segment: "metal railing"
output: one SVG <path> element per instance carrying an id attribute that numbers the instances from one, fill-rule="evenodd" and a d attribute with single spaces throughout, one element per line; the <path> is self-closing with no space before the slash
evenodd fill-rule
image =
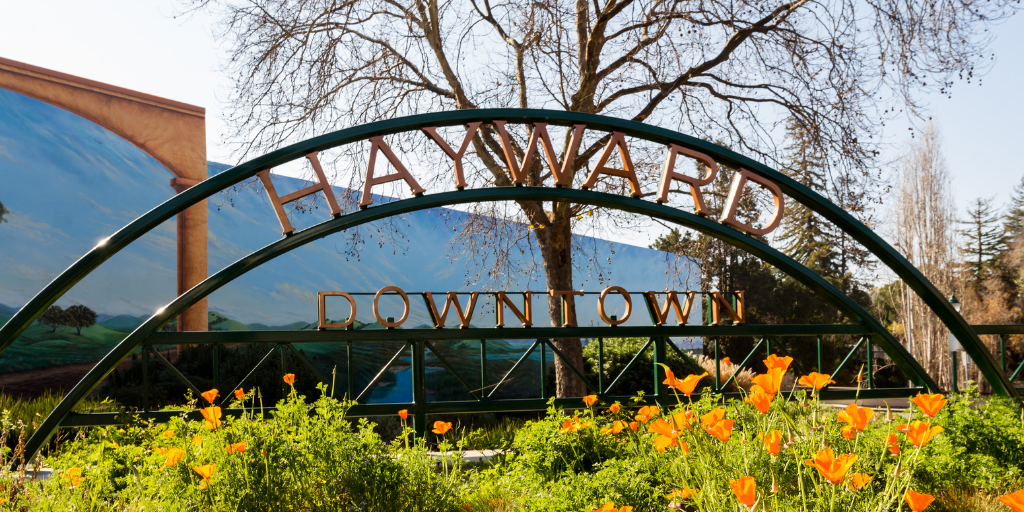
<path id="1" fill-rule="evenodd" d="M 704 373 L 691 352 L 679 346 L 673 338 L 703 339 L 715 359 L 715 372 L 704 380 L 702 392 L 715 392 L 730 397 L 741 395 L 735 382 L 736 375 L 770 354 L 789 354 L 782 337 L 813 337 L 816 341 L 815 371 L 838 375 L 863 351 L 870 362 L 872 355 L 872 332 L 862 325 L 839 324 L 835 325 L 781 325 L 618 327 L 425 329 L 391 329 L 369 330 L 156 332 L 143 342 L 142 353 L 144 406 L 133 414 L 159 422 L 184 413 L 199 419 L 199 411 L 150 411 L 149 365 L 159 365 L 197 395 L 202 391 L 154 347 L 176 345 L 246 346 L 256 344 L 272 346 L 251 370 L 229 390 L 245 387 L 259 370 L 279 357 L 285 373 L 289 358 L 295 359 L 322 382 L 332 382 L 293 345 L 299 343 L 342 343 L 347 348 L 345 394 L 359 402 L 348 411 L 354 417 L 393 415 L 405 408 L 413 418 L 413 426 L 421 435 L 427 424 L 426 416 L 437 414 L 525 411 L 545 411 L 552 390 L 547 389 L 543 373 L 539 377 L 539 398 L 499 398 L 498 393 L 509 380 L 520 375 L 533 353 L 539 353 L 541 370 L 548 368 L 548 362 L 558 358 L 581 380 L 589 391 L 607 402 L 618 400 L 628 405 L 636 390 L 621 389 L 622 378 L 651 352 L 651 393 L 637 404 L 667 404 L 676 400 L 664 382 L 664 372 L 658 363 L 668 363 L 670 350 L 686 368 L 675 368 L 680 375 Z M 370 392 L 397 362 L 408 355 L 412 374 L 411 403 L 365 403 Z M 353 358 L 353 343 L 402 342 L 401 346 L 365 386 L 356 386 L 353 376 L 358 361 Z M 464 387 L 473 400 L 427 401 L 426 360 L 429 354 Z M 472 385 L 468 377 L 456 369 L 437 347 L 440 342 L 469 339 L 479 342 L 480 387 Z M 488 382 L 487 342 L 491 340 L 533 340 L 508 371 L 495 382 Z M 594 382 L 566 358 L 551 340 L 577 337 L 597 344 L 599 370 Z M 613 338 L 648 338 L 644 344 L 607 384 L 603 369 L 607 342 Z M 752 336 L 757 341 L 728 379 L 722 379 L 721 339 Z M 857 338 L 836 367 L 825 369 L 822 355 L 823 337 L 844 336 Z M 61 428 L 117 424 L 125 419 L 116 413 L 73 413 L 62 419 Z M 920 386 L 877 388 L 869 370 L 866 389 L 859 391 L 862 398 L 908 397 L 925 389 Z M 854 389 L 823 389 L 824 399 L 853 399 Z M 222 384 L 217 350 L 213 350 L 213 383 Z M 576 407 L 581 403 L 578 397 L 555 399 L 557 406 Z M 795 358 L 794 371 L 809 374 L 800 358 Z M 241 415 L 243 409 L 224 409 L 226 415 Z M 265 406 L 262 411 L 268 414 L 274 408 Z"/>

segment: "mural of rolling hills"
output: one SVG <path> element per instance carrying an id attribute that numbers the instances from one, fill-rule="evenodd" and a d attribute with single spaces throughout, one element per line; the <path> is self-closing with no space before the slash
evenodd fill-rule
<path id="1" fill-rule="evenodd" d="M 96 243 L 141 214 L 171 197 L 170 173 L 145 153 L 108 131 L 70 113 L 18 94 L 0 90 L 0 200 L 9 212 L 0 226 L 0 325 L 26 301 Z M 357 318 L 363 328 L 379 327 L 370 313 L 371 294 L 383 286 L 396 285 L 408 291 L 480 290 L 471 281 L 469 259 L 452 259 L 447 248 L 451 239 L 450 210 L 438 209 L 403 216 L 398 223 L 369 225 L 363 234 L 369 236 L 356 256 L 346 251 L 350 246 L 344 234 L 333 235 L 278 258 L 230 283 L 209 297 L 211 330 L 288 330 L 316 328 L 316 291 L 360 292 Z M 16 381 L 31 390 L 44 385 L 68 386 L 51 378 L 33 379 L 32 374 L 60 367 L 86 368 L 175 295 L 175 232 L 172 220 L 135 242 L 72 289 L 57 305 L 85 304 L 99 314 L 96 325 L 77 331 L 34 324 L 0 359 L 0 386 L 9 390 Z M 266 196 L 249 187 L 212 197 L 209 203 L 209 248 L 211 273 L 280 237 L 280 227 Z M 600 261 L 608 261 L 599 277 L 581 271 L 573 288 L 597 291 L 611 283 L 634 291 L 666 289 L 667 255 L 645 248 L 594 240 Z M 445 347 L 452 359 L 471 363 L 479 349 L 476 341 Z M 544 289 L 540 274 L 511 277 L 507 291 Z M 428 317 L 422 301 L 414 296 L 406 327 L 428 325 Z M 307 226 L 328 218 L 323 209 L 306 212 L 290 211 L 295 226 Z M 336 348 L 305 346 L 325 369 L 337 362 Z M 374 231 L 398 226 L 406 243 L 379 245 Z M 488 348 L 497 361 L 521 353 L 523 344 L 513 342 Z M 578 307 L 582 326 L 598 322 L 594 300 L 588 297 Z M 473 323 L 486 326 L 492 306 L 483 298 Z M 294 190 L 303 185 L 299 180 L 277 176 L 280 190 Z M 389 316 L 401 316 L 397 299 L 381 302 Z M 328 304 L 328 316 L 346 317 L 341 301 Z M 632 323 L 645 324 L 644 311 L 634 308 Z M 536 316 L 546 311 L 541 298 L 533 301 Z M 211 176 L 229 166 L 209 163 Z M 393 394 L 375 391 L 375 399 L 395 399 Z M 698 276 L 691 271 L 689 288 L 696 288 Z M 400 370 L 388 386 L 403 379 Z"/>

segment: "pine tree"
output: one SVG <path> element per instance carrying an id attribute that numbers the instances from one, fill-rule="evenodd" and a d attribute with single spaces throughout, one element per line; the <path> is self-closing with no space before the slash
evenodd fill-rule
<path id="1" fill-rule="evenodd" d="M 992 203 L 992 199 L 977 198 L 967 210 L 968 219 L 959 222 L 966 227 L 960 231 L 965 240 L 966 270 L 969 278 L 976 286 L 983 280 L 988 277 L 993 267 L 994 260 L 1005 248 L 1005 242 L 1003 228 L 999 224 L 999 216 Z"/>
<path id="2" fill-rule="evenodd" d="M 799 203 L 789 202 L 779 237 L 783 252 L 820 275 L 846 293 L 862 295 L 863 291 L 860 284 L 853 278 L 854 270 L 871 266 L 871 254 L 848 235 L 827 222 L 808 208 Z M 785 147 L 788 166 L 782 171 L 798 182 L 811 189 L 863 221 L 868 222 L 866 203 L 868 196 L 862 184 L 855 183 L 846 175 L 833 176 L 827 169 L 827 158 L 814 142 L 812 128 L 793 118 L 787 121 L 786 132 L 790 143 Z"/>
<path id="3" fill-rule="evenodd" d="M 1019 238 L 1024 231 L 1024 176 L 1020 183 L 1014 186 L 1013 193 L 1010 199 L 1008 210 L 1004 217 L 1004 231 L 1008 243 L 1012 240 Z"/>
<path id="4" fill-rule="evenodd" d="M 7 222 L 9 221 L 5 217 L 5 215 L 7 215 L 11 212 L 5 208 L 2 202 L 0 202 L 0 223 Z"/>
<path id="5" fill-rule="evenodd" d="M 835 255 L 832 232 L 826 222 L 804 205 L 791 202 L 784 218 L 779 238 L 783 252 L 805 266 L 828 278 L 835 277 L 836 271 L 833 259 Z M 807 129 L 795 119 L 791 118 L 787 123 L 787 134 L 791 142 L 786 148 L 789 165 L 783 172 L 803 185 L 827 197 L 826 176 L 822 163 L 824 158 L 815 147 Z"/>

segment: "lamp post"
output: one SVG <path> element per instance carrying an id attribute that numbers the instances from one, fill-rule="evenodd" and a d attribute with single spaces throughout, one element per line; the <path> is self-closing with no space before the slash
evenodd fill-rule
<path id="1" fill-rule="evenodd" d="M 948 333 L 948 339 L 951 357 L 951 375 L 952 379 L 951 386 L 952 393 L 958 393 L 958 374 L 957 370 L 958 358 L 958 351 L 961 348 L 959 343 L 955 336 L 951 333 Z M 949 299 L 949 303 L 959 315 L 961 308 L 961 304 L 954 294 Z"/>

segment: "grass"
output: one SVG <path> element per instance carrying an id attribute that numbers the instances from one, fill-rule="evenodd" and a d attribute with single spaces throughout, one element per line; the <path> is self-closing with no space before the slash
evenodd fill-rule
<path id="1" fill-rule="evenodd" d="M 8 430 L 8 439 L 14 442 L 23 429 L 26 437 L 31 435 L 35 429 L 57 405 L 63 397 L 46 390 L 41 396 L 33 398 L 24 398 L 14 397 L 0 392 L 0 411 L 4 411 L 10 422 Z M 89 398 L 75 408 L 75 412 L 118 412 L 120 408 L 117 403 Z"/>

